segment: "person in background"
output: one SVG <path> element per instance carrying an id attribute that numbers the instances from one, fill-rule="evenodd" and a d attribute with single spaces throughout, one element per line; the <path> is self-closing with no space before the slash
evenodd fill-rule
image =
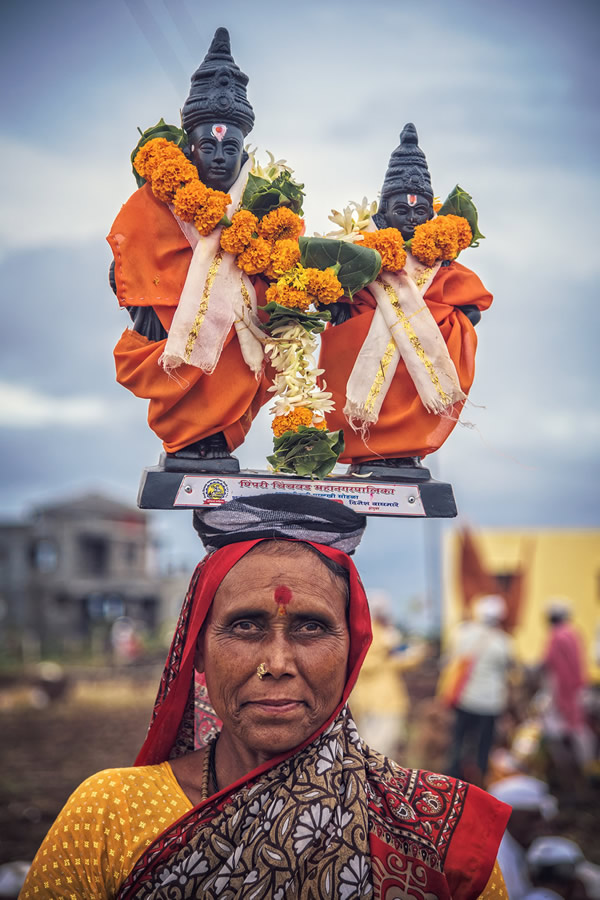
<path id="1" fill-rule="evenodd" d="M 577 843 L 561 836 L 554 835 L 536 838 L 531 844 L 526 855 L 530 878 L 534 886 L 533 890 L 526 894 L 526 900 L 551 900 L 551 898 L 565 898 L 565 900 L 594 900 L 600 896 L 600 868 L 586 861 L 583 853 Z"/>
<path id="2" fill-rule="evenodd" d="M 350 706 L 361 734 L 368 745 L 372 747 L 383 748 L 380 752 L 393 759 L 399 759 L 407 738 L 406 720 L 409 709 L 409 698 L 401 673 L 420 664 L 426 651 L 422 645 L 401 649 L 402 635 L 392 621 L 389 593 L 379 590 L 372 590 L 367 593 L 371 612 L 373 640 L 350 700 Z"/>
<path id="3" fill-rule="evenodd" d="M 449 765 L 449 773 L 458 778 L 465 765 L 465 744 L 470 741 L 475 744 L 475 758 L 477 773 L 468 775 L 483 781 L 487 772 L 489 756 L 493 741 L 496 719 L 506 708 L 508 698 L 507 675 L 513 659 L 513 641 L 500 626 L 506 614 L 505 600 L 500 595 L 485 595 L 477 601 L 474 608 L 474 619 L 461 623 L 455 635 L 451 655 L 465 659 L 468 667 L 468 673 L 456 703 L 456 716 Z"/>
<path id="4" fill-rule="evenodd" d="M 583 646 L 579 635 L 571 622 L 571 602 L 566 598 L 556 597 L 549 600 L 546 607 L 546 615 L 550 630 L 543 658 L 543 666 L 547 680 L 548 704 L 543 717 L 544 734 L 547 739 L 560 783 L 566 791 L 572 792 L 593 755 L 592 749 L 593 737 L 586 723 L 583 705 L 583 691 L 586 684 L 586 676 Z"/>
<path id="5" fill-rule="evenodd" d="M 556 800 L 550 793 L 547 785 L 542 781 L 527 775 L 514 775 L 503 779 L 489 787 L 489 793 L 512 806 L 512 812 L 498 852 L 498 858 L 503 874 L 508 895 L 511 900 L 523 900 L 533 888 L 529 873 L 526 853 L 535 838 L 542 835 L 547 829 L 547 822 L 553 818 L 558 810 Z"/>

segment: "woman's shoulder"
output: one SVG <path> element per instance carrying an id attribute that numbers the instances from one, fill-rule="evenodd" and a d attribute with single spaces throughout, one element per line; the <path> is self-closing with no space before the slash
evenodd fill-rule
<path id="1" fill-rule="evenodd" d="M 23 897 L 45 896 L 41 891 L 51 874 L 50 885 L 53 897 L 92 896 L 99 898 L 115 896 L 119 885 L 143 849 L 151 843 L 166 826 L 184 813 L 191 806 L 178 784 L 168 762 L 156 765 L 105 769 L 88 777 L 73 792 L 50 829 L 36 856 L 24 886 Z"/>
<path id="2" fill-rule="evenodd" d="M 70 798 L 93 796 L 96 800 L 97 798 L 109 800 L 121 791 L 125 793 L 132 790 L 149 789 L 153 790 L 158 786 L 163 786 L 167 789 L 174 787 L 177 783 L 169 763 L 165 762 L 159 764 L 144 766 L 118 767 L 101 770 L 87 777 L 74 791 Z"/>

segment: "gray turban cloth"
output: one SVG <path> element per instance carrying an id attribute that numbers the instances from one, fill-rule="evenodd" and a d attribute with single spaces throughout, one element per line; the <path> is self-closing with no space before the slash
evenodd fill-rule
<path id="1" fill-rule="evenodd" d="M 310 496 L 272 493 L 258 496 L 250 496 L 229 501 L 217 507 L 194 509 L 194 526 L 208 553 L 232 543 L 257 539 L 293 539 L 318 543 L 340 550 L 351 555 L 359 544 L 366 527 L 366 517 L 336 501 Z"/>

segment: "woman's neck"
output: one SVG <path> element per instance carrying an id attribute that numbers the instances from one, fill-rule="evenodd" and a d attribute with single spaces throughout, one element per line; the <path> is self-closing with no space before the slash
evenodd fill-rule
<path id="1" fill-rule="evenodd" d="M 271 758 L 268 754 L 252 750 L 234 739 L 226 732 L 222 732 L 217 739 L 214 754 L 214 772 L 208 772 L 210 745 L 202 749 L 171 760 L 170 765 L 183 791 L 194 806 L 207 799 L 206 779 L 207 771 L 210 776 L 208 780 L 208 796 L 225 788 L 237 781 Z"/>
<path id="2" fill-rule="evenodd" d="M 270 759 L 273 755 L 247 747 L 227 732 L 223 730 L 217 740 L 215 756 L 215 767 L 217 783 L 220 790 L 237 781 Z"/>

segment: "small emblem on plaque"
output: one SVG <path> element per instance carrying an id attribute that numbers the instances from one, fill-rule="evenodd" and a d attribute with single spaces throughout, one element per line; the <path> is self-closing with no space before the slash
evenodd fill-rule
<path id="1" fill-rule="evenodd" d="M 212 479 L 207 481 L 203 488 L 203 495 L 205 500 L 209 502 L 221 502 L 226 500 L 229 492 L 227 484 L 223 481 L 219 479 Z"/>

